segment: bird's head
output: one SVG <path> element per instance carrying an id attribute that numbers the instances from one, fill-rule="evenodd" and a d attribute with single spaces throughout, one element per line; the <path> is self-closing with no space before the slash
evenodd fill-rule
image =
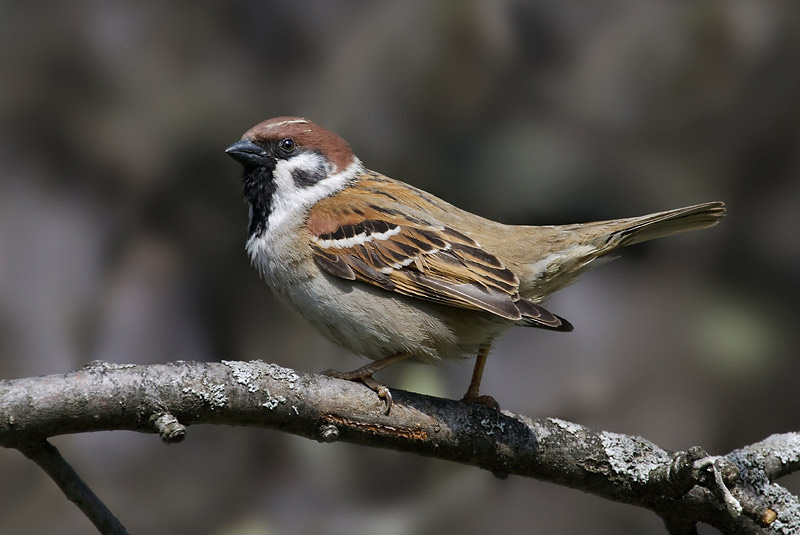
<path id="1" fill-rule="evenodd" d="M 251 206 L 249 236 L 259 235 L 269 228 L 278 225 L 288 217 L 308 210 L 318 201 L 343 189 L 362 167 L 345 140 L 337 135 L 305 119 L 294 117 L 277 117 L 257 124 L 246 132 L 239 141 L 227 148 L 226 152 L 243 166 L 242 184 L 244 197 Z"/>

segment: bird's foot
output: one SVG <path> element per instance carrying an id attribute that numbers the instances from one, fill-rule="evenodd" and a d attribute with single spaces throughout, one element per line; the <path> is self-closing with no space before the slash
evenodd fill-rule
<path id="1" fill-rule="evenodd" d="M 331 369 L 321 372 L 325 375 L 341 379 L 360 382 L 377 393 L 379 398 L 383 400 L 385 404 L 384 414 L 389 415 L 393 403 L 392 396 L 389 388 L 376 380 L 371 376 L 376 372 L 392 364 L 408 358 L 408 354 L 398 353 L 375 361 L 350 372 L 341 372 Z"/>
<path id="2" fill-rule="evenodd" d="M 389 388 L 373 378 L 371 370 L 363 370 L 371 366 L 366 366 L 350 372 L 340 372 L 336 370 L 330 369 L 323 371 L 322 374 L 327 376 L 350 381 L 360 382 L 377 393 L 378 397 L 383 400 L 385 404 L 384 412 L 385 416 L 389 414 L 393 403 L 392 396 Z"/>
<path id="3" fill-rule="evenodd" d="M 467 402 L 475 403 L 483 405 L 495 410 L 499 413 L 500 411 L 500 406 L 496 399 L 489 395 L 480 395 L 476 392 L 473 393 L 469 391 L 463 396 L 462 401 Z"/>

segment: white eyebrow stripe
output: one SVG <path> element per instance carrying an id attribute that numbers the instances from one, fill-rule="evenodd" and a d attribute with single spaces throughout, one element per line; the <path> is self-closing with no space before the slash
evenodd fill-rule
<path id="1" fill-rule="evenodd" d="M 304 119 L 293 119 L 291 120 L 287 120 L 276 123 L 269 125 L 269 128 L 273 128 L 286 125 L 295 124 L 308 124 L 308 121 Z"/>

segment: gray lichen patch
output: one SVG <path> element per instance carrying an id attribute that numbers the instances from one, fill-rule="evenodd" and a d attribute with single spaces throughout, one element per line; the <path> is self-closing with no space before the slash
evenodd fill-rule
<path id="1" fill-rule="evenodd" d="M 777 533 L 788 535 L 796 534 L 798 526 L 800 526 L 800 510 L 798 510 L 797 499 L 791 493 L 781 486 L 775 483 L 768 483 L 758 490 L 762 493 L 770 507 L 777 511 L 777 517 L 769 526 Z"/>
<path id="2" fill-rule="evenodd" d="M 221 362 L 230 368 L 233 376 L 236 381 L 247 388 L 248 392 L 253 393 L 258 391 L 259 387 L 256 383 L 261 376 L 261 370 L 250 362 L 230 361 L 222 360 Z"/>
<path id="3" fill-rule="evenodd" d="M 135 368 L 137 366 L 134 364 L 121 364 L 100 360 L 93 360 L 84 365 L 81 369 L 88 371 L 99 371 L 118 370 Z"/>
<path id="4" fill-rule="evenodd" d="M 279 405 L 286 402 L 286 398 L 282 396 L 272 396 L 268 394 L 268 398 L 266 402 L 262 403 L 262 407 L 263 406 L 271 410 L 275 409 Z"/>
<path id="5" fill-rule="evenodd" d="M 586 447 L 587 443 L 587 440 L 594 436 L 594 432 L 591 430 L 579 424 L 551 417 L 545 420 L 553 424 L 573 437 L 573 438 L 580 447 Z M 551 428 L 558 438 L 561 434 L 555 428 Z M 548 429 L 547 436 L 550 436 L 550 431 Z M 545 439 L 545 436 L 540 437 Z"/>
<path id="6" fill-rule="evenodd" d="M 762 441 L 732 452 L 725 457 L 737 466 L 742 474 L 746 474 L 749 479 L 758 484 L 766 484 L 770 482 L 768 473 L 773 474 L 781 471 L 780 466 L 794 465 L 800 461 L 800 433 L 787 433 L 773 435 Z"/>
<path id="7" fill-rule="evenodd" d="M 569 433 L 577 434 L 585 429 L 581 425 L 567 421 L 552 417 L 547 419 L 552 422 Z"/>
<path id="8" fill-rule="evenodd" d="M 288 401 L 284 395 L 274 395 L 259 382 L 263 378 L 268 377 L 274 380 L 286 382 L 289 389 L 294 389 L 296 383 L 299 379 L 299 375 L 293 370 L 273 364 L 267 364 L 259 360 L 248 362 L 222 360 L 222 363 L 230 368 L 233 376 L 237 383 L 247 388 L 249 393 L 254 393 L 262 391 L 267 400 L 259 404 L 271 410 Z"/>
<path id="9" fill-rule="evenodd" d="M 794 433 L 787 433 L 778 435 L 772 435 L 763 441 L 732 452 L 725 457 L 738 467 L 741 475 L 748 483 L 756 488 L 757 493 L 764 496 L 767 504 L 778 514 L 769 527 L 777 533 L 788 534 L 798 533 L 800 525 L 800 510 L 796 497 L 783 487 L 771 481 L 767 473 L 767 467 L 774 471 L 776 467 L 768 465 L 777 462 L 787 465 L 795 464 L 800 458 L 800 434 Z"/>
<path id="10" fill-rule="evenodd" d="M 528 419 L 528 422 L 525 422 L 528 426 L 534 430 L 534 434 L 540 441 L 547 440 L 552 434 L 547 426 L 541 424 Z"/>
<path id="11" fill-rule="evenodd" d="M 282 367 L 271 363 L 267 364 L 259 360 L 249 362 L 233 361 L 229 361 L 223 360 L 222 363 L 231 368 L 234 379 L 240 384 L 247 387 L 249 393 L 254 393 L 258 391 L 260 387 L 257 383 L 260 378 L 267 376 L 275 380 L 286 381 L 289 389 L 295 388 L 295 383 L 299 380 L 299 376 L 294 370 Z"/>
<path id="12" fill-rule="evenodd" d="M 266 365 L 266 372 L 272 379 L 288 382 L 288 389 L 294 389 L 296 383 L 299 379 L 298 375 L 294 370 L 276 365 L 271 363 Z"/>
<path id="13" fill-rule="evenodd" d="M 652 470 L 669 463 L 671 459 L 667 452 L 657 447 L 650 442 L 640 437 L 631 437 L 615 433 L 602 432 L 600 436 L 603 448 L 607 456 L 609 464 L 614 472 L 629 478 L 638 483 L 646 483 Z"/>
<path id="14" fill-rule="evenodd" d="M 485 418 L 480 420 L 480 425 L 484 432 L 487 436 L 491 436 L 496 434 L 503 434 L 505 431 L 505 422 L 501 420 L 495 419 Z"/>
<path id="15" fill-rule="evenodd" d="M 786 433 L 773 438 L 771 445 L 775 455 L 783 465 L 800 462 L 800 434 L 796 433 Z"/>
<path id="16" fill-rule="evenodd" d="M 212 410 L 216 408 L 223 408 L 229 400 L 225 394 L 225 383 L 208 383 L 205 378 L 202 381 L 202 388 L 199 389 L 186 387 L 181 390 L 185 394 L 191 394 L 199 398 L 208 404 Z"/>

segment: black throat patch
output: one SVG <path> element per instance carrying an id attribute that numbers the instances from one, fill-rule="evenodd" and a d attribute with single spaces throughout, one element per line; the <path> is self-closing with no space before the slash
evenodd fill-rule
<path id="1" fill-rule="evenodd" d="M 249 225 L 248 232 L 249 237 L 262 234 L 266 228 L 268 218 L 271 212 L 272 203 L 272 199 L 275 192 L 275 186 L 273 174 L 273 168 L 263 167 L 245 168 L 242 177 L 243 195 L 250 205 L 252 212 Z"/>

